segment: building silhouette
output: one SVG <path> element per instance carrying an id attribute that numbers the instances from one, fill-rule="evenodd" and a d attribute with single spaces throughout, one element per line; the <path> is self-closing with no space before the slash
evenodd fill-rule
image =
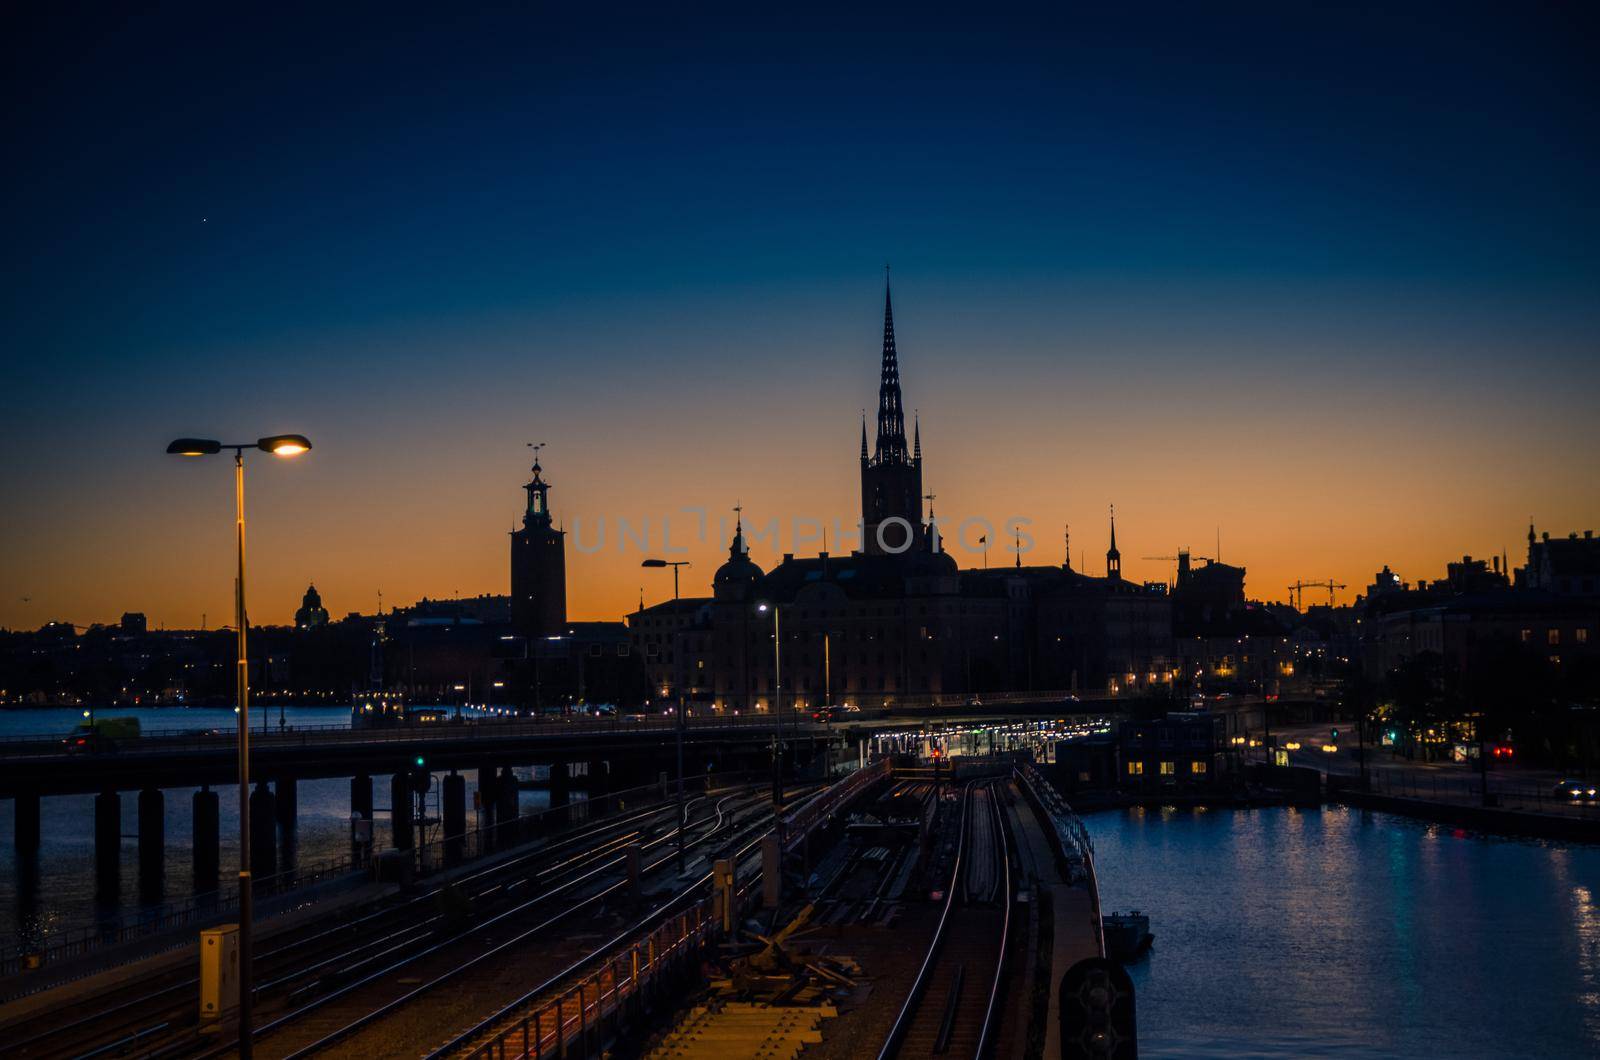
<path id="1" fill-rule="evenodd" d="M 862 424 L 860 452 L 862 548 L 845 555 L 783 556 L 767 571 L 750 554 L 739 513 L 726 562 L 714 573 L 711 597 L 684 598 L 637 610 L 627 618 L 634 651 L 643 660 L 654 694 L 729 709 L 768 709 L 780 669 L 785 704 L 805 708 L 832 702 L 877 705 L 929 696 L 976 696 L 989 691 L 1070 690 L 1117 691 L 1171 681 L 1171 611 L 1167 597 L 1121 579 L 1113 525 L 1107 578 L 1091 577 L 1056 565 L 1015 567 L 963 571 L 941 543 L 933 510 L 923 511 L 923 456 L 918 422 L 908 445 L 891 297 L 886 285 L 876 442 L 869 451 L 866 423 Z M 774 611 L 781 612 L 781 641 L 774 642 Z"/>
<path id="2" fill-rule="evenodd" d="M 536 456 L 530 481 L 524 487 L 527 496 L 522 528 L 511 533 L 511 620 L 516 633 L 528 639 L 562 635 L 566 627 L 565 534 L 554 525 L 549 502 L 549 484 L 543 480 L 541 464 Z"/>

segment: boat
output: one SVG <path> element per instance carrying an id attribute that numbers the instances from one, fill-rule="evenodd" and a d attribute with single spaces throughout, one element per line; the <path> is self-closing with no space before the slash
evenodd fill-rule
<path id="1" fill-rule="evenodd" d="M 1153 936 L 1149 930 L 1149 918 L 1136 909 L 1127 914 L 1115 912 L 1102 918 L 1103 935 L 1107 957 L 1120 963 L 1131 963 L 1144 954 L 1153 944 Z"/>

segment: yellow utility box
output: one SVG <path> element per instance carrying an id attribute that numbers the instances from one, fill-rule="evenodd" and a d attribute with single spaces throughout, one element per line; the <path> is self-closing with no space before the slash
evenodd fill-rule
<path id="1" fill-rule="evenodd" d="M 199 1020 L 202 1033 L 217 1033 L 236 1013 L 239 1003 L 240 966 L 239 961 L 239 929 L 237 924 L 227 924 L 201 931 L 200 940 L 200 1003 Z"/>

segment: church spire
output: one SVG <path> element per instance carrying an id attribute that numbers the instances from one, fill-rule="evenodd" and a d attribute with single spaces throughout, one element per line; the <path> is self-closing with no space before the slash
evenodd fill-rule
<path id="1" fill-rule="evenodd" d="M 1121 576 L 1120 561 L 1120 553 L 1116 545 L 1115 530 L 1115 520 L 1114 505 L 1110 506 L 1110 546 L 1106 554 L 1107 560 L 1107 579 L 1120 580 Z"/>
<path id="2" fill-rule="evenodd" d="M 878 463 L 906 463 L 908 458 L 904 426 L 902 400 L 892 310 L 892 302 L 886 267 L 885 311 L 880 386 L 876 459 Z"/>
<path id="3" fill-rule="evenodd" d="M 913 460 L 920 462 L 922 457 L 920 438 L 920 414 L 918 409 L 914 414 L 914 439 Z"/>
<path id="4" fill-rule="evenodd" d="M 865 413 L 863 409 L 862 414 L 861 441 L 861 458 L 865 463 L 869 458 L 867 428 Z"/>

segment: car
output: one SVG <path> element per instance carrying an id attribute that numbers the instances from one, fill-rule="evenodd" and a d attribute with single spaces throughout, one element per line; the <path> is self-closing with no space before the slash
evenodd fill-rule
<path id="1" fill-rule="evenodd" d="M 1600 790 L 1594 785 L 1584 781 L 1568 780 L 1563 780 L 1555 785 L 1554 794 L 1557 798 L 1566 799 L 1575 802 L 1590 802 L 1595 801 Z"/>

